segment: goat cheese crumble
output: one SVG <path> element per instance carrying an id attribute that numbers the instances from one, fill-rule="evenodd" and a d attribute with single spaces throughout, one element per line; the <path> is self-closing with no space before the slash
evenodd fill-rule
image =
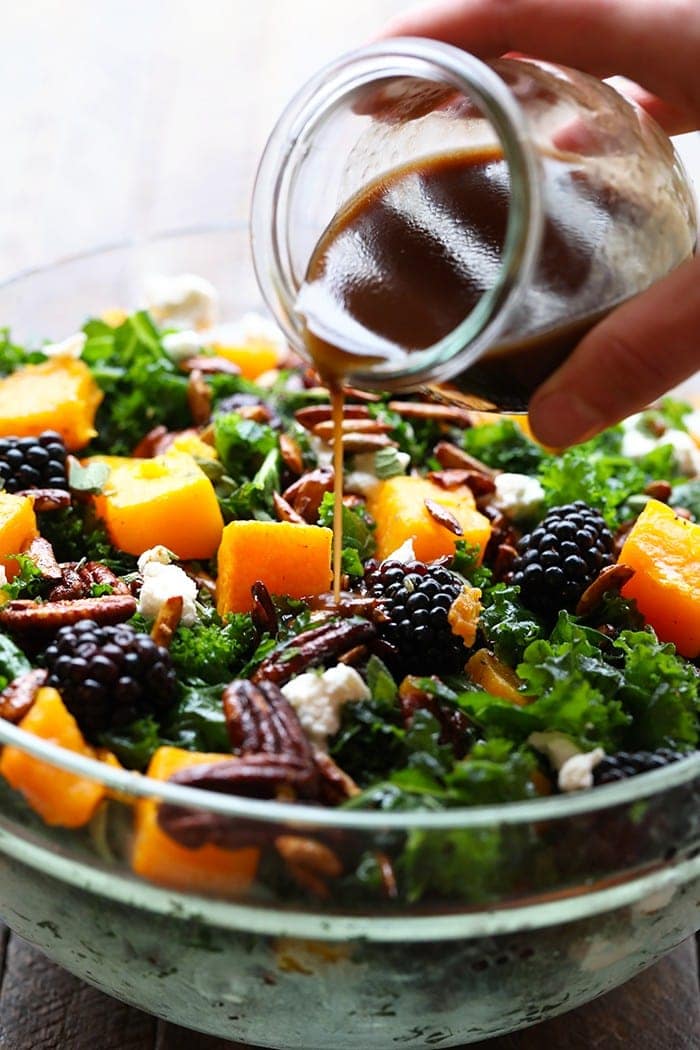
<path id="1" fill-rule="evenodd" d="M 492 505 L 508 518 L 515 521 L 534 516 L 542 505 L 545 493 L 543 487 L 537 479 L 524 474 L 504 472 L 494 476 L 495 492 L 492 499 Z"/>
<path id="2" fill-rule="evenodd" d="M 282 692 L 296 712 L 304 732 L 315 746 L 322 750 L 326 748 L 328 738 L 336 733 L 340 726 L 340 713 L 344 703 L 368 699 L 370 695 L 367 685 L 354 668 L 339 664 L 319 674 L 311 672 L 300 674 L 282 687 Z"/>
<path id="3" fill-rule="evenodd" d="M 147 619 L 155 619 L 166 601 L 170 598 L 180 596 L 183 601 L 182 615 L 180 621 L 183 626 L 191 626 L 198 618 L 196 603 L 197 593 L 197 585 L 180 567 L 173 564 L 174 555 L 161 544 L 143 553 L 138 560 L 138 568 L 143 576 L 143 583 L 139 597 L 137 612 Z"/>
<path id="4" fill-rule="evenodd" d="M 159 324 L 199 329 L 211 326 L 215 322 L 218 303 L 218 294 L 216 288 L 207 280 L 199 275 L 186 273 L 174 276 L 155 275 L 148 279 L 146 287 L 148 309 Z"/>
<path id="5" fill-rule="evenodd" d="M 80 359 L 88 337 L 82 332 L 78 332 L 59 342 L 46 344 L 41 348 L 42 352 L 49 358 L 56 357 L 67 357 L 75 359 Z"/>

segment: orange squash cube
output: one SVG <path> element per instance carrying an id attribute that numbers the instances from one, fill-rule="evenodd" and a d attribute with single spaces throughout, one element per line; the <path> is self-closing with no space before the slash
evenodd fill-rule
<path id="1" fill-rule="evenodd" d="M 12 787 L 21 792 L 30 807 L 36 811 L 47 824 L 73 828 L 86 824 L 105 795 L 105 788 L 99 783 L 53 766 L 11 746 L 6 746 L 0 758 L 0 773 Z M 96 758 L 96 752 L 86 743 L 74 718 L 66 708 L 59 693 L 54 688 L 44 687 L 39 691 L 32 707 L 20 723 L 20 728 L 69 751 L 91 758 Z"/>
<path id="2" fill-rule="evenodd" d="M 634 598 L 640 611 L 662 641 L 673 642 L 680 654 L 691 659 L 700 655 L 700 525 L 677 517 L 669 506 L 655 500 L 650 500 L 630 531 L 620 554 L 619 561 L 635 569 L 635 574 L 622 589 L 623 597 Z"/>
<path id="3" fill-rule="evenodd" d="M 170 451 L 163 455 L 147 459 L 99 456 L 85 462 L 104 462 L 111 470 L 102 494 L 95 497 L 96 512 L 104 521 L 113 545 L 136 556 L 157 544 L 164 545 L 182 559 L 208 558 L 214 554 L 221 539 L 223 520 L 212 484 L 192 457 L 180 451 Z"/>
<path id="4" fill-rule="evenodd" d="M 228 850 L 210 844 L 193 850 L 182 846 L 161 830 L 158 824 L 158 803 L 149 799 L 141 799 L 136 803 L 135 834 L 132 857 L 132 867 L 137 874 L 154 882 L 177 889 L 221 895 L 228 895 L 243 892 L 255 878 L 259 857 L 259 850 L 255 848 Z M 179 770 L 197 765 L 233 760 L 233 755 L 193 752 L 172 747 L 161 747 L 154 753 L 147 771 L 148 776 L 160 780 L 166 780 Z"/>
<path id="5" fill-rule="evenodd" d="M 454 554 L 457 539 L 461 538 L 468 544 L 478 547 L 482 555 L 489 538 L 491 528 L 488 519 L 476 509 L 473 494 L 466 485 L 451 489 L 444 489 L 427 478 L 414 476 L 396 476 L 383 481 L 373 489 L 367 501 L 368 510 L 376 522 L 377 557 L 383 560 L 408 541 L 412 541 L 417 560 L 427 561 Z M 425 504 L 426 498 L 446 509 L 459 523 L 464 534 L 459 538 L 431 515 Z"/>
<path id="6" fill-rule="evenodd" d="M 229 360 L 238 366 L 243 377 L 249 380 L 255 380 L 264 373 L 278 367 L 280 362 L 280 355 L 279 348 L 273 344 L 262 339 L 258 339 L 237 345 L 214 342 L 213 347 L 217 355 Z"/>
<path id="7" fill-rule="evenodd" d="M 218 557 L 217 608 L 220 615 L 232 612 L 246 612 L 252 609 L 251 587 L 258 579 L 264 583 L 271 594 L 280 594 L 301 598 L 321 593 L 329 589 L 331 577 L 331 559 L 332 531 L 324 527 L 280 522 L 245 521 L 232 521 L 224 530 Z"/>
<path id="8" fill-rule="evenodd" d="M 23 552 L 38 534 L 35 514 L 32 500 L 28 497 L 13 495 L 0 490 L 0 563 L 5 569 L 7 575 L 10 580 L 18 573 L 18 562 L 10 556 Z"/>
<path id="9" fill-rule="evenodd" d="M 84 447 L 95 434 L 94 423 L 95 414 L 103 396 L 86 365 L 80 360 L 65 356 L 60 356 L 35 365 L 28 365 L 0 380 L 0 435 L 33 436 L 46 429 L 54 430 L 60 433 L 68 449 L 73 451 Z"/>

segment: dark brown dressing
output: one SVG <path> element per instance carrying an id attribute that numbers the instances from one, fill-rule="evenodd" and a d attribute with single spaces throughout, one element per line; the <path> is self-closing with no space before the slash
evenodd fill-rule
<path id="1" fill-rule="evenodd" d="M 434 156 L 393 171 L 363 189 L 340 210 L 323 233 L 312 256 L 297 305 L 305 324 L 308 349 L 323 376 L 338 377 L 395 357 L 397 361 L 446 337 L 474 308 L 483 294 L 495 284 L 501 267 L 510 205 L 509 167 L 500 153 L 458 153 Z M 524 411 L 532 391 L 563 361 L 587 330 L 605 314 L 601 304 L 615 302 L 614 277 L 606 275 L 598 257 L 592 282 L 592 264 L 612 224 L 630 203 L 559 159 L 545 158 L 543 168 L 549 213 L 535 282 L 521 313 L 501 343 L 435 394 L 485 407 Z"/>

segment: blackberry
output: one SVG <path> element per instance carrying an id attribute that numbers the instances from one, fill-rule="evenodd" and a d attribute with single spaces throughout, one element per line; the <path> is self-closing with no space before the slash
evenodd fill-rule
<path id="1" fill-rule="evenodd" d="M 467 656 L 463 640 L 452 633 L 448 620 L 448 613 L 452 604 L 459 595 L 464 581 L 444 565 L 437 563 L 428 564 L 418 561 L 403 562 L 388 560 L 381 563 L 368 562 L 364 585 L 368 594 L 380 600 L 380 606 L 388 620 L 378 624 L 378 637 L 389 645 L 381 652 L 392 671 L 401 674 L 449 674 L 462 670 Z"/>
<path id="2" fill-rule="evenodd" d="M 61 435 L 54 431 L 46 430 L 37 437 L 16 437 L 12 436 L 0 438 L 0 478 L 3 482 L 5 491 L 11 493 L 33 488 L 68 489 L 66 465 L 66 449 Z"/>
<path id="3" fill-rule="evenodd" d="M 581 500 L 551 510 L 533 532 L 522 537 L 518 544 L 519 556 L 514 565 L 512 582 L 520 587 L 522 601 L 530 609 L 547 617 L 555 617 L 560 609 L 573 611 L 582 594 L 605 567 L 613 563 L 613 537 L 599 512 Z"/>
<path id="4" fill-rule="evenodd" d="M 168 650 L 157 645 L 149 636 L 136 632 L 130 625 L 100 626 L 89 619 L 61 628 L 45 652 L 45 662 L 49 673 L 48 684 L 59 690 L 66 706 L 76 719 L 86 739 L 96 744 L 104 731 L 125 726 L 147 715 L 161 713 L 171 706 L 175 695 L 176 677 Z"/>
<path id="5" fill-rule="evenodd" d="M 638 774 L 662 768 L 685 757 L 684 753 L 668 748 L 660 748 L 655 751 L 619 752 L 614 755 L 608 755 L 595 767 L 593 774 L 595 786 L 616 782 Z"/>

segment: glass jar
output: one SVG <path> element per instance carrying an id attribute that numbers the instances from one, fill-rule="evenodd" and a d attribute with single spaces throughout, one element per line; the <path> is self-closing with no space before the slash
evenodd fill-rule
<path id="1" fill-rule="evenodd" d="M 415 192 L 405 228 L 422 222 L 430 243 L 389 297 L 394 267 L 407 245 L 386 238 L 380 223 L 368 231 L 349 230 L 363 266 L 363 303 L 373 300 L 371 316 L 380 318 L 377 332 L 362 314 L 339 320 L 338 303 L 322 303 L 313 319 L 325 345 L 342 351 L 343 370 L 354 386 L 395 391 L 429 389 L 434 395 L 481 408 L 523 411 L 533 390 L 565 359 L 585 332 L 614 307 L 648 287 L 694 253 L 696 221 L 692 190 L 671 142 L 651 118 L 603 82 L 577 71 L 527 59 L 501 59 L 488 65 L 452 46 L 428 40 L 394 39 L 349 54 L 316 75 L 287 106 L 269 140 L 261 160 L 253 198 L 251 224 L 253 254 L 260 290 L 293 348 L 307 357 L 313 262 L 339 215 L 353 214 L 380 186 L 390 186 L 392 209 L 398 196 L 405 199 L 408 171 Z M 500 198 L 496 215 L 490 198 L 469 182 L 455 181 L 473 214 L 461 213 L 443 184 L 434 194 L 425 177 L 439 157 L 476 165 Z M 468 267 L 472 298 L 459 285 L 431 279 L 432 252 L 451 253 L 458 237 L 458 267 Z M 394 338 L 391 326 L 399 317 L 405 330 L 423 333 L 415 346 Z"/>

